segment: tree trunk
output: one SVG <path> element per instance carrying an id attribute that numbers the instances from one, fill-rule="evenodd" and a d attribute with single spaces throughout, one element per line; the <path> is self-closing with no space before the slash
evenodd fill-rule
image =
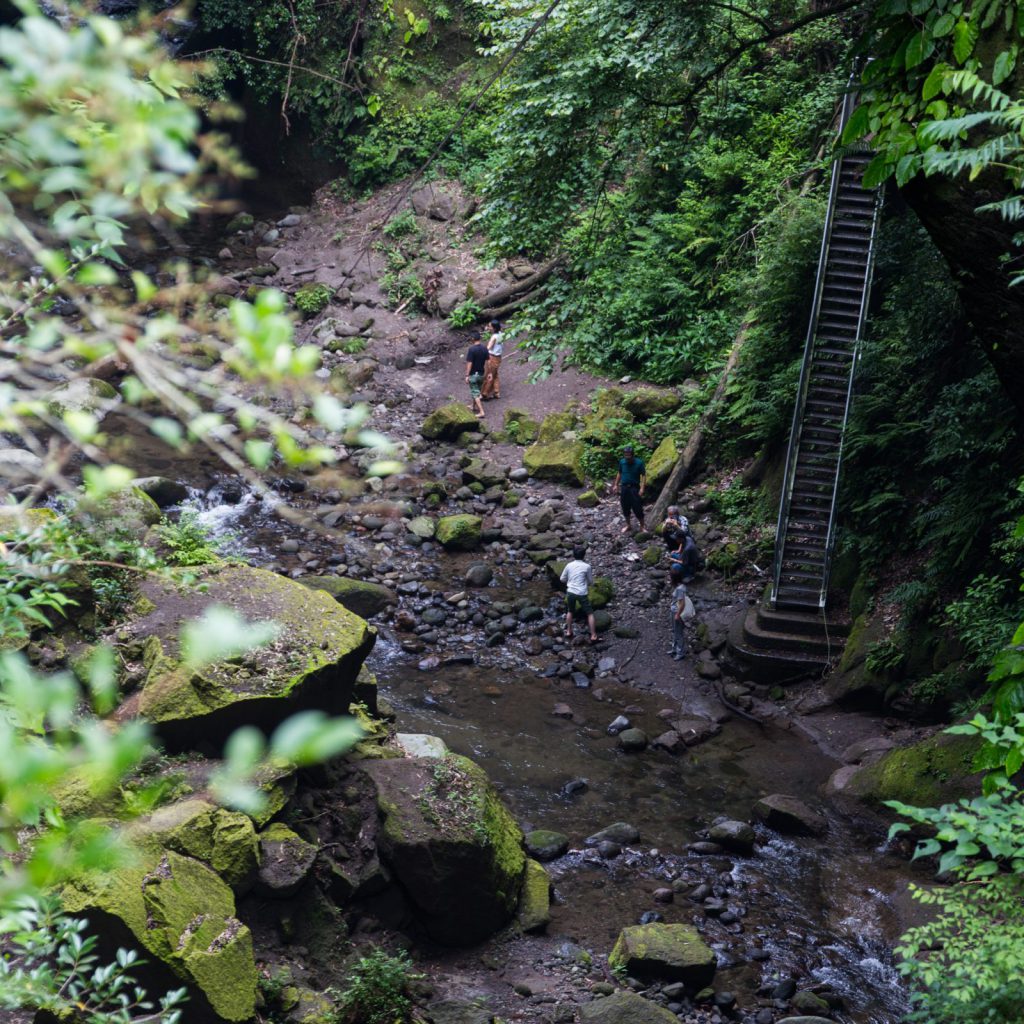
<path id="1" fill-rule="evenodd" d="M 562 262 L 563 257 L 559 256 L 550 261 L 533 274 L 523 279 L 490 293 L 479 300 L 479 304 L 482 310 L 486 311 L 501 306 L 514 296 L 533 289 L 546 280 Z"/>
<path id="2" fill-rule="evenodd" d="M 754 317 L 750 316 L 744 322 L 737 333 L 726 364 L 722 372 L 714 394 L 691 435 L 688 442 L 661 491 L 648 517 L 652 525 L 656 525 L 664 519 L 666 511 L 687 479 L 693 466 L 701 452 L 705 436 L 718 417 L 728 382 L 737 364 Z"/>
<path id="3" fill-rule="evenodd" d="M 1021 270 L 1019 256 L 1007 270 L 1006 257 L 1015 252 L 1013 238 L 1021 225 L 1007 223 L 994 214 L 976 214 L 976 207 L 1005 195 L 1005 184 L 993 182 L 990 176 L 982 175 L 974 182 L 937 176 L 926 179 L 921 175 L 904 186 L 901 192 L 918 217 L 949 265 L 966 315 L 1008 396 L 1024 420 L 1024 285 L 1010 288 L 1011 269 Z"/>

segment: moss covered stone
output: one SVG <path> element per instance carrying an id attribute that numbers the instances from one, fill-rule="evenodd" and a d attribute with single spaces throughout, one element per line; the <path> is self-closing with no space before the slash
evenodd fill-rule
<path id="1" fill-rule="evenodd" d="M 562 440 L 536 442 L 524 451 L 523 464 L 533 478 L 575 486 L 582 486 L 586 478 L 583 466 L 584 446 L 583 441 Z"/>
<path id="2" fill-rule="evenodd" d="M 419 431 L 425 439 L 455 441 L 463 433 L 469 431 L 478 431 L 480 427 L 479 420 L 466 406 L 456 403 L 451 403 L 435 409 L 424 421 Z"/>
<path id="3" fill-rule="evenodd" d="M 653 487 L 660 487 L 668 477 L 679 458 L 679 451 L 675 439 L 668 435 L 660 443 L 646 464 L 648 481 L 649 485 Z"/>
<path id="4" fill-rule="evenodd" d="M 981 775 L 974 771 L 974 761 L 980 746 L 979 738 L 938 733 L 912 746 L 891 750 L 876 762 L 860 769 L 850 781 L 844 792 L 860 798 L 872 806 L 891 814 L 884 806 L 886 801 L 897 801 L 918 807 L 935 807 L 977 793 Z"/>
<path id="5" fill-rule="evenodd" d="M 587 508 L 594 508 L 599 504 L 600 500 L 598 494 L 593 490 L 588 490 L 580 494 L 577 498 L 577 503 L 580 507 Z"/>
<path id="6" fill-rule="evenodd" d="M 323 283 L 311 282 L 297 289 L 294 295 L 293 300 L 296 309 L 305 317 L 312 317 L 323 311 L 329 304 L 333 294 L 330 287 Z"/>
<path id="7" fill-rule="evenodd" d="M 146 820 L 134 823 L 127 833 L 134 845 L 152 852 L 169 850 L 198 859 L 209 865 L 236 892 L 246 891 L 254 881 L 259 863 L 259 849 L 252 821 L 243 814 L 226 810 L 202 799 L 195 798 L 178 802 L 155 812 Z"/>
<path id="8" fill-rule="evenodd" d="M 146 675 L 142 688 L 127 698 L 115 714 L 119 721 L 142 715 L 150 720 L 167 744 L 176 749 L 220 748 L 225 736 L 240 725 L 253 724 L 268 731 L 294 711 L 310 708 L 345 714 L 352 703 L 361 666 L 376 637 L 364 621 L 347 610 L 324 591 L 312 590 L 267 570 L 231 565 L 208 569 L 200 578 L 205 587 L 177 587 L 163 579 L 147 579 L 142 585 L 142 595 L 151 601 L 153 611 L 133 619 L 124 627 L 125 641 L 146 638 L 143 658 Z M 274 621 L 280 629 L 276 641 L 237 658 L 216 662 L 196 670 L 179 661 L 178 638 L 184 622 L 201 619 L 208 608 L 216 605 L 229 607 L 248 621 Z"/>
<path id="9" fill-rule="evenodd" d="M 630 975 L 638 978 L 682 982 L 695 991 L 711 983 L 716 967 L 716 956 L 693 927 L 683 924 L 652 923 L 623 928 L 608 961 L 613 968 L 622 968 Z"/>
<path id="10" fill-rule="evenodd" d="M 527 860 L 525 873 L 517 915 L 520 928 L 527 933 L 544 931 L 550 921 L 550 902 L 551 880 L 545 868 L 537 861 Z"/>
<path id="11" fill-rule="evenodd" d="M 680 407 L 681 401 L 678 395 L 671 391 L 659 391 L 651 389 L 642 389 L 625 395 L 623 399 L 623 405 L 638 420 L 646 420 L 656 416 L 670 414 Z"/>
<path id="12" fill-rule="evenodd" d="M 363 768 L 376 785 L 383 825 L 379 847 L 410 899 L 418 917 L 433 939 L 447 945 L 460 946 L 478 943 L 510 920 L 516 910 L 526 862 L 522 847 L 522 834 L 480 767 L 466 758 L 450 755 L 443 758 L 409 758 L 368 763 Z"/>
<path id="13" fill-rule="evenodd" d="M 260 864 L 257 882 L 257 894 L 285 900 L 294 895 L 310 873 L 317 855 L 317 847 L 307 842 L 282 823 L 273 823 L 259 835 Z"/>
<path id="14" fill-rule="evenodd" d="M 513 443 L 522 444 L 530 444 L 537 440 L 540 432 L 540 425 L 536 420 L 532 419 L 527 411 L 520 409 L 513 408 L 505 410 L 504 421 L 505 434 Z"/>
<path id="15" fill-rule="evenodd" d="M 302 576 L 296 581 L 309 588 L 327 592 L 342 606 L 362 618 L 369 618 L 382 612 L 390 605 L 396 604 L 398 599 L 396 593 L 383 585 L 342 576 L 313 576 Z"/>
<path id="16" fill-rule="evenodd" d="M 438 542 L 448 549 L 455 550 L 472 550 L 478 547 L 481 542 L 482 521 L 481 517 L 469 514 L 460 514 L 441 518 L 437 521 L 435 535 Z"/>
<path id="17" fill-rule="evenodd" d="M 96 378 L 82 377 L 68 381 L 51 390 L 45 397 L 47 411 L 52 415 L 59 417 L 72 412 L 84 412 L 101 419 L 120 403 L 121 399 L 117 390 L 108 382 Z"/>
<path id="18" fill-rule="evenodd" d="M 650 545 L 643 551 L 642 558 L 645 565 L 649 567 L 657 566 L 661 559 L 663 550 L 660 545 Z"/>
<path id="19" fill-rule="evenodd" d="M 434 520 L 428 516 L 418 516 L 409 520 L 407 524 L 407 529 L 416 536 L 427 541 L 434 538 L 436 530 L 436 525 Z M 428 495 L 428 497 L 433 497 L 433 495 Z"/>
<path id="20" fill-rule="evenodd" d="M 161 521 L 162 513 L 156 502 L 147 494 L 135 487 L 130 487 L 106 497 L 99 501 L 83 501 L 76 507 L 75 516 L 92 522 L 108 524 L 119 532 L 127 533 L 140 538 L 150 526 L 155 525 Z"/>
<path id="21" fill-rule="evenodd" d="M 575 428 L 577 420 L 575 412 L 569 408 L 561 412 L 548 414 L 541 423 L 538 435 L 538 440 L 545 443 L 561 441 L 565 433 L 570 432 Z"/>
<path id="22" fill-rule="evenodd" d="M 237 919 L 232 891 L 207 864 L 172 851 L 156 852 L 141 850 L 134 865 L 114 872 L 82 876 L 68 884 L 61 893 L 63 908 L 69 913 L 89 918 L 92 932 L 113 942 L 138 945 L 190 989 L 189 1020 L 241 1022 L 250 1020 L 255 1013 L 257 976 L 250 930 Z"/>
<path id="23" fill-rule="evenodd" d="M 607 997 L 593 1000 L 579 1007 L 579 1024 L 678 1024 L 678 1018 L 667 1009 L 630 991 L 619 990 Z"/>

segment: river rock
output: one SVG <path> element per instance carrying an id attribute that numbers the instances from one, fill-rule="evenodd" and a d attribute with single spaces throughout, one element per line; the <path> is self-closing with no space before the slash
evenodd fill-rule
<path id="1" fill-rule="evenodd" d="M 396 744 L 405 756 L 421 758 L 442 758 L 449 752 L 447 746 L 441 738 L 427 734 L 417 734 L 399 733 L 394 736 Z"/>
<path id="2" fill-rule="evenodd" d="M 12 448 L 0 449 L 0 479 L 5 484 L 12 484 L 33 483 L 43 474 L 44 462 L 40 457 L 31 452 L 22 449 Z"/>
<path id="3" fill-rule="evenodd" d="M 582 1004 L 578 1011 L 579 1024 L 678 1024 L 678 1018 L 667 1009 L 630 991 L 618 990 L 611 995 Z"/>
<path id="4" fill-rule="evenodd" d="M 662 733 L 653 740 L 651 745 L 657 749 L 661 749 L 670 754 L 675 754 L 685 747 L 682 737 L 674 730 L 669 730 Z"/>
<path id="5" fill-rule="evenodd" d="M 895 747 L 894 741 L 886 736 L 875 736 L 854 742 L 843 751 L 841 759 L 846 765 L 859 764 L 871 760 L 876 760 L 882 755 Z"/>
<path id="6" fill-rule="evenodd" d="M 627 752 L 642 752 L 647 748 L 649 741 L 646 733 L 642 730 L 635 728 L 629 728 L 622 731 L 618 737 L 618 746 L 623 750 Z"/>
<path id="7" fill-rule="evenodd" d="M 466 1002 L 458 1000 L 446 1000 L 431 1003 L 424 1009 L 430 1024 L 493 1024 L 494 1017 L 490 1010 L 484 1008 L 477 1002 Z"/>
<path id="8" fill-rule="evenodd" d="M 533 478 L 575 486 L 582 486 L 585 480 L 583 465 L 584 445 L 582 441 L 556 440 L 547 442 L 537 442 L 525 450 L 523 456 L 523 464 Z"/>
<path id="9" fill-rule="evenodd" d="M 527 933 L 542 932 L 550 921 L 551 880 L 543 866 L 535 860 L 527 860 L 525 873 L 517 915 L 520 928 Z"/>
<path id="10" fill-rule="evenodd" d="M 549 861 L 557 858 L 565 854 L 569 847 L 568 837 L 559 832 L 547 830 L 535 830 L 525 835 L 525 847 L 530 856 L 542 861 Z"/>
<path id="11" fill-rule="evenodd" d="M 440 407 L 427 416 L 420 429 L 421 435 L 428 440 L 438 440 L 455 441 L 463 433 L 469 431 L 478 431 L 481 423 L 467 407 L 458 403 L 452 403 Z"/>
<path id="12" fill-rule="evenodd" d="M 744 854 L 749 854 L 753 852 L 755 840 L 755 831 L 748 823 L 732 820 L 726 820 L 713 825 L 709 830 L 709 836 L 710 840 L 730 850 Z"/>
<path id="13" fill-rule="evenodd" d="M 90 920 L 90 933 L 120 944 L 125 926 L 156 970 L 161 964 L 172 977 L 158 982 L 161 991 L 167 980 L 185 984 L 189 990 L 189 1017 L 198 1021 L 242 1022 L 252 1020 L 256 1011 L 257 975 L 250 930 L 238 921 L 231 889 L 210 867 L 196 859 L 172 851 L 141 851 L 131 866 L 110 872 L 86 874 L 72 880 L 60 893 L 64 911 Z"/>
<path id="14" fill-rule="evenodd" d="M 695 746 L 721 733 L 721 725 L 707 719 L 694 717 L 681 719 L 673 723 L 674 730 L 679 734 L 686 746 Z"/>
<path id="15" fill-rule="evenodd" d="M 73 412 L 89 413 L 100 421 L 122 401 L 117 390 L 108 382 L 96 378 L 80 377 L 63 383 L 46 394 L 44 398 L 47 409 L 53 416 L 61 416 Z"/>
<path id="16" fill-rule="evenodd" d="M 189 495 L 188 487 L 180 482 L 159 476 L 135 478 L 131 485 L 154 500 L 161 509 L 178 504 L 187 499 Z"/>
<path id="17" fill-rule="evenodd" d="M 609 725 L 606 730 L 607 734 L 611 736 L 616 736 L 632 726 L 629 719 L 621 715 L 615 718 Z"/>
<path id="18" fill-rule="evenodd" d="M 602 859 L 612 859 L 620 855 L 622 851 L 622 846 L 614 841 L 608 840 L 603 840 L 597 844 L 597 852 Z"/>
<path id="19" fill-rule="evenodd" d="M 479 546 L 481 539 L 482 518 L 468 513 L 442 517 L 437 521 L 435 537 L 447 550 L 471 550 Z"/>
<path id="20" fill-rule="evenodd" d="M 434 539 L 436 527 L 434 520 L 427 516 L 418 516 L 409 520 L 407 524 L 407 529 L 413 534 L 424 540 Z"/>
<path id="21" fill-rule="evenodd" d="M 714 951 L 708 947 L 694 928 L 684 924 L 655 923 L 628 927 L 623 929 L 609 957 L 609 964 L 613 969 L 622 968 L 630 975 L 645 980 L 680 981 L 692 990 L 698 990 L 709 984 L 714 977 L 717 961 Z"/>
<path id="22" fill-rule="evenodd" d="M 75 506 L 74 517 L 87 523 L 99 523 L 116 532 L 138 538 L 144 534 L 148 527 L 158 524 L 162 518 L 161 510 L 153 499 L 137 488 L 129 487 L 98 500 L 83 499 Z"/>
<path id="23" fill-rule="evenodd" d="M 639 841 L 640 833 L 638 829 L 632 825 L 624 822 L 616 822 L 598 831 L 584 840 L 585 846 L 596 846 L 605 840 L 621 844 L 627 844 Z"/>
<path id="24" fill-rule="evenodd" d="M 317 855 L 317 846 L 307 842 L 282 823 L 276 821 L 259 834 L 260 863 L 256 890 L 259 895 L 279 899 L 288 899 L 297 892 L 311 871 Z"/>
<path id="25" fill-rule="evenodd" d="M 813 992 L 804 990 L 796 992 L 790 999 L 790 1003 L 793 1009 L 802 1014 L 821 1017 L 830 1012 L 829 1003 Z"/>
<path id="26" fill-rule="evenodd" d="M 753 808 L 753 814 L 770 828 L 786 834 L 807 835 L 822 835 L 827 829 L 827 820 L 820 814 L 812 810 L 801 801 L 793 797 L 781 794 L 772 794 L 757 801 Z"/>
<path id="27" fill-rule="evenodd" d="M 398 603 L 397 593 L 382 585 L 340 576 L 329 576 L 302 576 L 296 581 L 308 588 L 328 593 L 342 606 L 357 615 L 365 619 L 381 613 L 389 606 Z"/>
<path id="28" fill-rule="evenodd" d="M 495 463 L 477 458 L 470 461 L 462 470 L 462 479 L 464 484 L 479 483 L 486 488 L 503 485 L 508 474 L 508 468 Z"/>
<path id="29" fill-rule="evenodd" d="M 126 698 L 114 715 L 118 722 L 144 715 L 172 749 L 201 749 L 207 744 L 219 750 L 225 736 L 240 725 L 254 725 L 269 731 L 290 713 L 308 708 L 343 714 L 356 697 L 359 670 L 376 637 L 367 624 L 323 592 L 304 587 L 273 572 L 239 565 L 224 565 L 197 571 L 201 587 L 180 588 L 173 582 L 151 577 L 140 582 L 140 612 L 121 628 L 126 640 L 143 644 L 144 679 L 140 688 Z M 226 606 L 249 622 L 275 621 L 281 629 L 275 642 L 241 656 L 192 669 L 180 660 L 178 638 L 183 622 L 200 619 L 212 606 Z"/>
<path id="30" fill-rule="evenodd" d="M 493 570 L 487 565 L 482 563 L 478 563 L 469 567 L 464 578 L 466 585 L 479 588 L 485 587 L 493 580 L 494 576 Z"/>
<path id="31" fill-rule="evenodd" d="M 364 762 L 364 770 L 376 784 L 379 810 L 383 818 L 380 848 L 412 903 L 416 917 L 434 940 L 444 945 L 463 946 L 476 944 L 511 920 L 517 904 L 527 859 L 521 848 L 522 834 L 480 767 L 466 758 L 450 755 L 440 760 L 411 758 Z"/>
<path id="32" fill-rule="evenodd" d="M 651 389 L 644 389 L 624 395 L 622 405 L 640 422 L 659 415 L 664 415 L 672 412 L 679 408 L 681 401 L 678 395 L 670 391 L 658 391 Z"/>

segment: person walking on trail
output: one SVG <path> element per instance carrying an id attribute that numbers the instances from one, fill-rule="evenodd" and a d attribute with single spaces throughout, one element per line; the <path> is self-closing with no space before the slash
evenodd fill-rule
<path id="1" fill-rule="evenodd" d="M 623 458 L 619 460 L 617 473 L 612 487 L 613 493 L 618 492 L 620 496 L 620 505 L 625 522 L 621 532 L 628 533 L 630 529 L 630 516 L 635 514 L 640 531 L 645 528 L 643 508 L 643 498 L 646 482 L 646 467 L 642 459 L 636 457 L 632 446 L 626 446 L 623 451 Z"/>
<path id="2" fill-rule="evenodd" d="M 573 560 L 567 563 L 561 574 L 560 579 L 566 586 L 566 613 L 564 635 L 567 640 L 572 641 L 574 616 L 578 613 L 585 615 L 589 629 L 589 641 L 592 645 L 598 642 L 593 611 L 588 595 L 593 582 L 592 566 L 585 560 L 586 548 L 582 545 L 576 545 L 573 550 Z"/>
<path id="3" fill-rule="evenodd" d="M 475 335 L 472 344 L 467 353 L 465 381 L 469 386 L 471 401 L 470 408 L 478 418 L 482 419 L 486 416 L 482 404 L 481 391 L 481 386 L 484 379 L 485 367 L 489 357 L 487 349 L 482 343 L 479 335 Z"/>
<path id="4" fill-rule="evenodd" d="M 669 652 L 675 661 L 685 660 L 687 652 L 686 623 L 694 614 L 692 603 L 687 595 L 687 589 L 683 581 L 683 574 L 680 567 L 673 565 L 670 571 L 670 585 L 672 589 L 670 604 L 670 615 L 672 643 Z"/>
<path id="5" fill-rule="evenodd" d="M 482 391 L 483 400 L 500 399 L 500 387 L 499 372 L 502 359 L 504 342 L 500 321 L 494 319 L 488 326 L 489 336 L 486 347 L 489 353 L 489 358 L 485 367 L 485 373 Z"/>

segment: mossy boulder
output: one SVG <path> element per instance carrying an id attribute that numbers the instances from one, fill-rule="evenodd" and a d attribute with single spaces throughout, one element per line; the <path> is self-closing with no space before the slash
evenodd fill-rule
<path id="1" fill-rule="evenodd" d="M 421 435 L 428 440 L 456 441 L 463 432 L 480 430 L 480 424 L 474 413 L 460 403 L 450 403 L 434 410 L 424 421 L 420 429 Z"/>
<path id="2" fill-rule="evenodd" d="M 683 924 L 652 923 L 645 925 L 635 925 L 623 929 L 609 957 L 609 963 L 613 969 L 622 968 L 631 976 L 646 980 L 679 981 L 692 990 L 699 990 L 710 983 L 714 975 L 717 961 L 714 953 L 693 927 Z"/>
<path id="3" fill-rule="evenodd" d="M 505 485 L 508 474 L 508 468 L 499 464 L 478 458 L 473 458 L 462 468 L 462 478 L 464 484 L 478 483 L 485 488 Z"/>
<path id="4" fill-rule="evenodd" d="M 449 550 L 472 550 L 480 546 L 482 533 L 482 517 L 470 514 L 458 514 L 441 518 L 437 521 L 435 534 L 436 540 Z"/>
<path id="5" fill-rule="evenodd" d="M 153 852 L 142 849 L 133 865 L 112 872 L 88 874 L 70 882 L 60 894 L 65 912 L 90 919 L 90 932 L 99 935 L 105 946 L 124 945 L 143 949 L 151 961 L 159 961 L 177 981 L 189 988 L 188 1021 L 203 1024 L 215 1021 L 242 1022 L 252 1020 L 256 1009 L 257 977 L 251 933 L 236 917 L 234 898 L 228 885 L 206 864 L 173 851 Z"/>
<path id="6" fill-rule="evenodd" d="M 868 667 L 867 658 L 871 650 L 887 637 L 887 629 L 880 616 L 875 617 L 863 612 L 855 620 L 845 644 L 838 666 L 826 681 L 825 690 L 827 696 L 837 703 L 847 706 L 875 710 L 883 709 L 889 684 L 884 676 L 873 671 Z"/>
<path id="7" fill-rule="evenodd" d="M 625 395 L 623 399 L 623 406 L 638 420 L 646 420 L 661 415 L 667 415 L 678 409 L 681 404 L 681 400 L 678 395 L 671 391 L 661 391 L 650 389 L 642 389 Z"/>
<path id="8" fill-rule="evenodd" d="M 561 412 L 548 414 L 541 423 L 538 435 L 539 442 L 555 442 L 563 440 L 564 433 L 573 431 L 577 422 L 575 411 L 568 409 Z"/>
<path id="9" fill-rule="evenodd" d="M 398 600 L 396 592 L 383 585 L 341 576 L 303 576 L 296 581 L 309 588 L 324 591 L 332 596 L 342 606 L 362 618 L 367 619 L 382 612 L 390 605 L 396 604 Z"/>
<path id="10" fill-rule="evenodd" d="M 594 490 L 588 490 L 580 494 L 577 498 L 577 503 L 580 507 L 587 508 L 595 508 L 600 502 L 600 498 Z"/>
<path id="11" fill-rule="evenodd" d="M 332 289 L 324 283 L 310 282 L 299 288 L 293 296 L 293 302 L 296 309 L 306 318 L 314 316 L 326 309 L 330 302 L 333 294 Z"/>
<path id="12" fill-rule="evenodd" d="M 584 446 L 583 441 L 562 440 L 539 441 L 525 450 L 522 463 L 533 478 L 574 486 L 582 486 L 586 478 L 583 466 Z"/>
<path id="13" fill-rule="evenodd" d="M 544 931 L 550 921 L 550 906 L 551 880 L 545 868 L 537 861 L 527 859 L 526 868 L 517 915 L 520 928 L 527 933 Z"/>
<path id="14" fill-rule="evenodd" d="M 367 763 L 363 768 L 377 786 L 378 804 L 384 822 L 378 846 L 410 900 L 420 922 L 433 939 L 445 945 L 460 946 L 476 944 L 510 921 L 516 909 L 527 861 L 521 847 L 523 835 L 480 767 L 466 758 L 450 755 L 443 758 L 408 758 Z"/>
<path id="15" fill-rule="evenodd" d="M 844 788 L 844 793 L 857 797 L 879 810 L 892 814 L 884 805 L 886 801 L 897 801 L 918 807 L 935 807 L 978 793 L 981 775 L 974 770 L 974 761 L 980 746 L 979 738 L 938 733 L 911 746 L 892 750 L 885 754 L 877 761 L 860 769 Z"/>
<path id="16" fill-rule="evenodd" d="M 296 893 L 311 871 L 318 852 L 316 846 L 304 840 L 283 823 L 274 823 L 259 834 L 260 865 L 257 880 L 257 894 L 279 899 L 288 899 Z"/>
<path id="17" fill-rule="evenodd" d="M 101 419 L 118 405 L 121 400 L 119 393 L 110 383 L 96 378 L 82 377 L 65 382 L 47 393 L 45 400 L 47 411 L 52 415 L 58 417 L 74 412 L 82 412 Z"/>
<path id="18" fill-rule="evenodd" d="M 345 714 L 353 701 L 361 667 L 376 638 L 365 622 L 324 592 L 310 589 L 269 571 L 229 564 L 212 568 L 200 573 L 201 586 L 177 586 L 164 579 L 146 579 L 139 588 L 150 610 L 135 617 L 121 629 L 126 642 L 144 642 L 143 661 L 146 674 L 142 686 L 124 701 L 114 716 L 120 721 L 140 716 L 148 718 L 169 748 L 219 751 L 225 737 L 238 726 L 250 724 L 269 731 L 288 715 L 305 708 Z M 185 622 L 201 619 L 212 606 L 225 606 L 250 622 L 273 621 L 280 629 L 274 642 L 243 655 L 194 668 L 181 661 L 177 640 Z"/>
<path id="19" fill-rule="evenodd" d="M 88 524 L 101 524 L 108 525 L 119 533 L 128 534 L 140 539 L 148 528 L 160 522 L 162 518 L 161 509 L 153 499 L 137 487 L 128 487 L 97 501 L 83 500 L 76 505 L 74 515 Z"/>
<path id="20" fill-rule="evenodd" d="M 531 856 L 541 860 L 552 860 L 563 855 L 569 850 L 569 838 L 561 833 L 549 830 L 533 830 L 525 836 L 525 843 L 527 851 Z"/>
<path id="21" fill-rule="evenodd" d="M 659 487 L 665 482 L 679 458 L 679 451 L 675 439 L 667 435 L 659 444 L 646 464 L 649 487 Z"/>
<path id="22" fill-rule="evenodd" d="M 178 504 L 188 498 L 189 490 L 187 486 L 177 481 L 160 476 L 139 477 L 132 481 L 132 486 L 137 488 L 155 501 L 161 509 Z"/>
<path id="23" fill-rule="evenodd" d="M 526 410 L 513 408 L 505 410 L 504 419 L 504 430 L 510 441 L 519 444 L 529 444 L 537 441 L 540 431 L 540 424 L 530 416 Z"/>
<path id="24" fill-rule="evenodd" d="M 195 798 L 185 800 L 157 810 L 147 819 L 134 823 L 129 827 L 127 835 L 135 846 L 153 853 L 169 850 L 207 863 L 237 894 L 248 890 L 254 881 L 259 863 L 260 853 L 253 823 L 246 815 L 224 809 L 202 799 Z"/>
<path id="25" fill-rule="evenodd" d="M 618 990 L 607 997 L 593 1000 L 580 1006 L 578 1011 L 580 1024 L 678 1024 L 678 1018 L 666 1008 L 627 990 Z"/>

